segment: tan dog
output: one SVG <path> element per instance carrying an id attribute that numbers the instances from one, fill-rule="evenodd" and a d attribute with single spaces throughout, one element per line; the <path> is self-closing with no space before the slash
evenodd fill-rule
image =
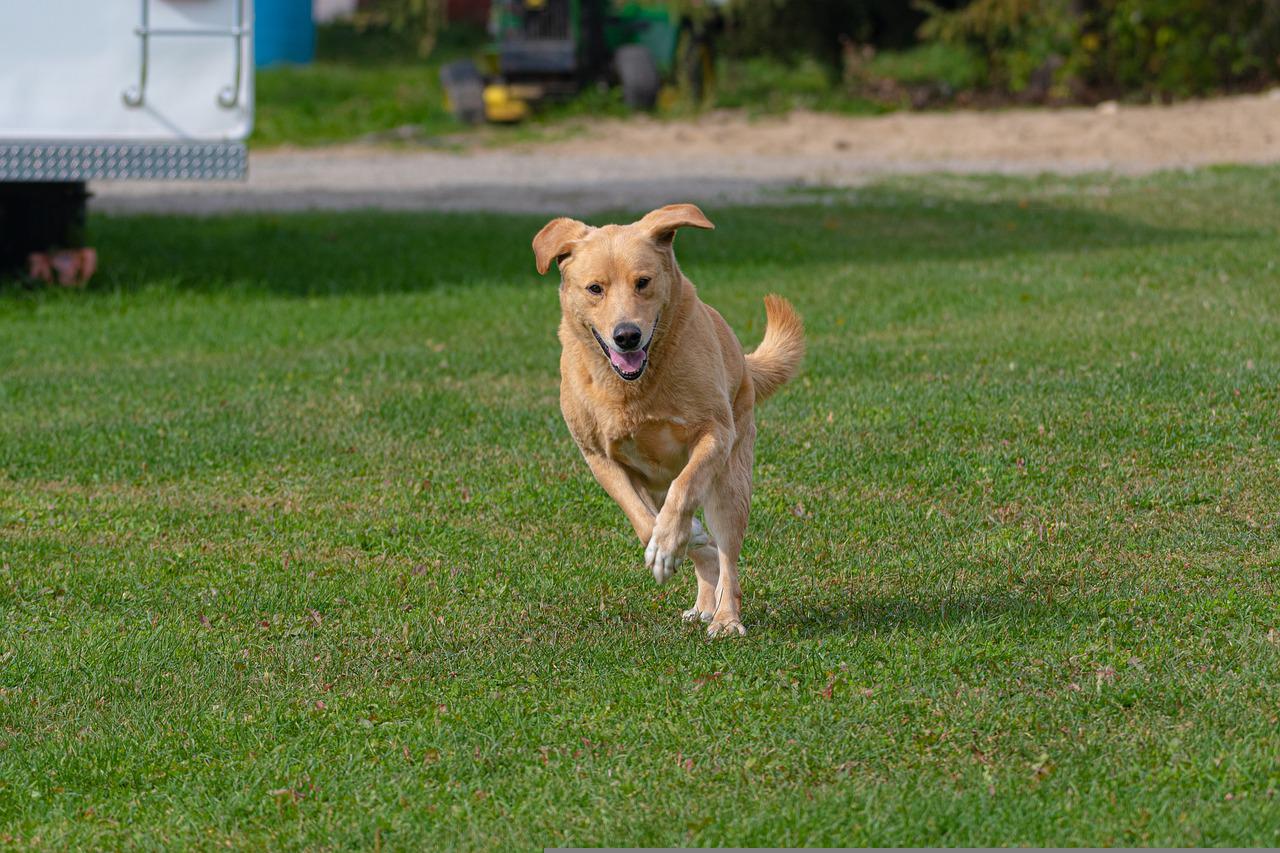
<path id="1" fill-rule="evenodd" d="M 659 584 L 669 579 L 690 548 L 698 583 L 697 601 L 683 614 L 684 620 L 709 622 L 709 635 L 744 635 L 737 564 L 747 525 L 752 481 L 755 405 L 793 377 L 804 354 L 803 325 L 791 305 L 779 296 L 766 296 L 767 329 L 761 346 L 748 356 L 721 315 L 698 299 L 694 286 L 681 272 L 673 252 L 674 234 L 680 227 L 714 228 L 696 205 L 680 204 L 657 209 L 631 225 L 594 227 L 564 217 L 549 222 L 532 240 L 538 272 L 545 273 L 556 260 L 561 271 L 561 406 L 566 423 L 598 482 L 622 508 L 645 547 L 645 561 Z M 693 515 L 701 506 L 713 540 Z"/>

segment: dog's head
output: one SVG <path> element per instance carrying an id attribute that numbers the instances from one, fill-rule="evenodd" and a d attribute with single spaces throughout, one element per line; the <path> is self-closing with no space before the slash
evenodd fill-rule
<path id="1" fill-rule="evenodd" d="M 561 300 L 564 316 L 581 336 L 592 339 L 621 379 L 634 382 L 644 373 L 663 312 L 680 286 L 681 276 L 673 254 L 674 235 L 680 227 L 715 228 L 693 204 L 675 204 L 654 210 L 639 220 L 626 226 L 610 225 L 597 228 L 569 218 L 552 219 L 534 238 L 533 245 L 538 273 L 546 273 L 555 260 L 561 273 Z"/>

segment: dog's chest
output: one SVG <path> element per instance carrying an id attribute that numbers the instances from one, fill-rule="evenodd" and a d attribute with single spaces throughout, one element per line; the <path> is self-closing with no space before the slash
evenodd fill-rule
<path id="1" fill-rule="evenodd" d="M 609 443 L 608 456 L 637 472 L 653 484 L 667 484 L 676 477 L 688 461 L 688 435 L 682 424 L 669 422 L 643 424 L 635 432 L 621 436 Z"/>

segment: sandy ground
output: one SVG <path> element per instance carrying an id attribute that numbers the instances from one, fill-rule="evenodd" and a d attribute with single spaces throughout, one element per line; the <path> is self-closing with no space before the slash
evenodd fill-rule
<path id="1" fill-rule="evenodd" d="M 1131 174 L 1212 164 L 1280 162 L 1280 92 L 1159 106 L 1103 106 L 1092 108 L 1010 110 L 997 112 L 901 113 L 878 117 L 850 117 L 801 112 L 756 121 L 735 113 L 714 113 L 686 122 L 640 118 L 589 123 L 567 140 L 457 153 L 350 146 L 320 149 L 256 151 L 250 155 L 250 178 L 244 184 L 96 183 L 94 209 L 112 212 L 203 213 L 321 209 L 470 210 L 582 214 L 614 208 L 654 206 L 677 199 L 722 204 L 768 201 L 791 187 L 855 186 L 879 175 L 944 171 L 958 173 L 1075 173 L 1097 171 Z"/>

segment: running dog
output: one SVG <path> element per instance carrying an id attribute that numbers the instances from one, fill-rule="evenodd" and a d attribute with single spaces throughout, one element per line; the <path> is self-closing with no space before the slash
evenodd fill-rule
<path id="1" fill-rule="evenodd" d="M 674 235 L 682 227 L 713 229 L 713 224 L 691 203 L 658 208 L 632 224 L 593 227 L 569 218 L 553 219 L 532 239 L 537 271 L 544 275 L 556 261 L 560 272 L 561 409 L 569 429 L 597 481 L 622 509 L 645 547 L 645 562 L 660 585 L 670 578 L 687 553 L 693 560 L 697 578 L 697 601 L 681 615 L 687 622 L 707 622 L 709 636 L 743 636 L 738 561 L 748 521 L 755 435 L 754 407 L 794 376 L 804 355 L 803 326 L 791 304 L 777 295 L 764 298 L 768 325 L 760 348 L 747 355 L 721 314 L 699 300 L 695 287 L 682 273 L 673 252 Z M 702 507 L 706 528 L 694 515 Z"/>

